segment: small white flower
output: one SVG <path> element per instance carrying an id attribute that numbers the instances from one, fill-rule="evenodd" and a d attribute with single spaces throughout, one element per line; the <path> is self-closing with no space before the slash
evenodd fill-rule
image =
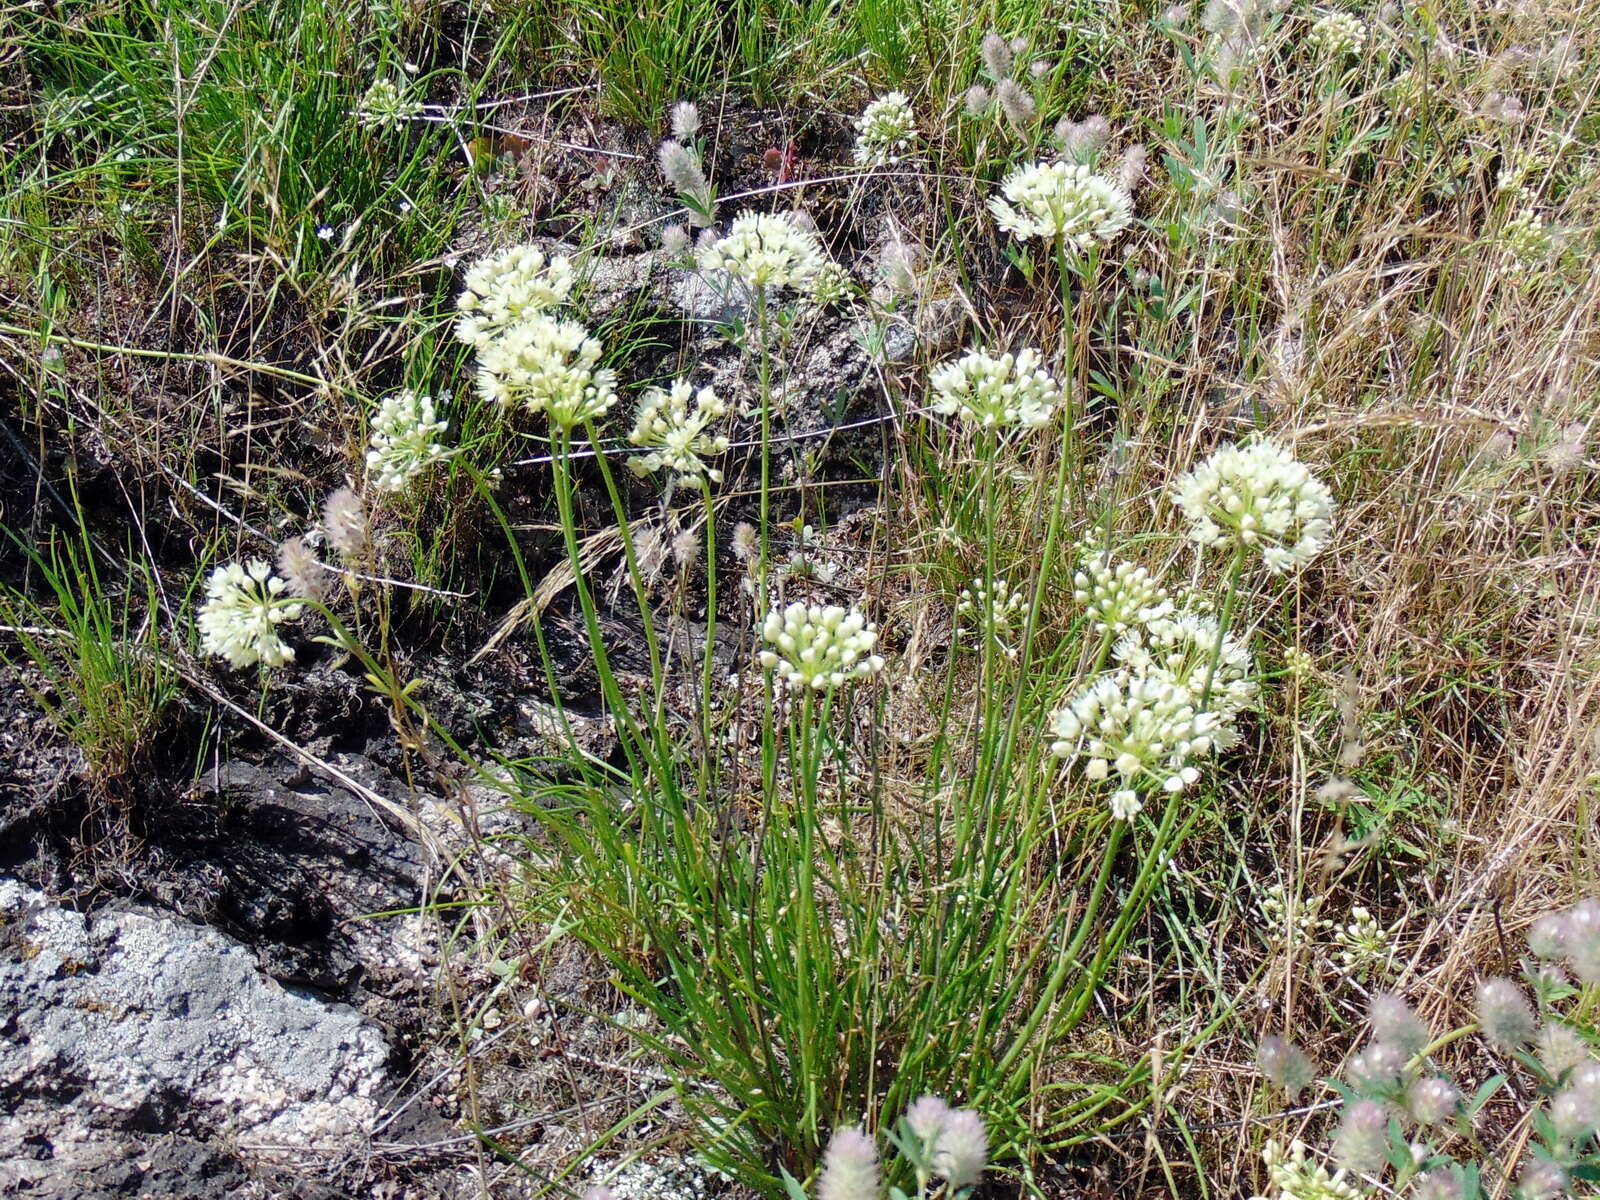
<path id="1" fill-rule="evenodd" d="M 537 315 L 513 327 L 480 352 L 477 387 L 482 398 L 502 405 L 519 404 L 531 412 L 543 412 L 557 427 L 570 428 L 604 414 L 616 401 L 615 372 L 598 366 L 603 349 L 581 324 Z"/>
<path id="2" fill-rule="evenodd" d="M 1172 497 L 1191 522 L 1190 538 L 1203 546 L 1242 546 L 1257 549 L 1270 570 L 1280 573 L 1304 566 L 1321 548 L 1330 534 L 1334 506 L 1330 490 L 1287 451 L 1269 438 L 1242 445 L 1228 444 L 1180 478 Z"/>
<path id="3" fill-rule="evenodd" d="M 694 482 L 704 479 L 721 483 L 722 472 L 706 465 L 704 458 L 724 453 L 730 444 L 727 436 L 707 434 L 707 427 L 728 414 L 728 405 L 709 386 L 694 391 L 687 380 L 675 380 L 669 392 L 654 387 L 643 393 L 629 440 L 634 445 L 653 448 L 650 453 L 630 459 L 630 467 L 640 475 L 663 468 L 673 471 L 678 480 Z"/>
<path id="4" fill-rule="evenodd" d="M 1309 36 L 1322 52 L 1330 57 L 1342 57 L 1361 53 L 1369 39 L 1369 29 L 1360 18 L 1349 12 L 1336 11 L 1323 14 L 1311 26 Z"/>
<path id="5" fill-rule="evenodd" d="M 446 448 L 435 439 L 447 429 L 448 421 L 438 418 L 434 401 L 430 396 L 404 390 L 384 398 L 372 420 L 369 451 L 366 456 L 367 467 L 381 491 L 400 492 L 430 465 L 445 456 Z"/>
<path id="6" fill-rule="evenodd" d="M 254 558 L 245 563 L 231 563 L 214 569 L 206 582 L 206 600 L 196 620 L 205 652 L 226 659 L 233 667 L 246 667 L 259 663 L 280 667 L 294 658 L 293 650 L 278 637 L 277 626 L 281 621 L 298 619 L 304 606 L 288 590 L 285 581 L 272 574 L 268 562 Z"/>
<path id="7" fill-rule="evenodd" d="M 1157 580 L 1142 566 L 1112 559 L 1108 551 L 1092 550 L 1083 557 L 1081 568 L 1074 576 L 1074 600 L 1087 609 L 1092 625 L 1097 632 L 1119 635 L 1169 616 L 1174 607 L 1169 595 Z"/>
<path id="8" fill-rule="evenodd" d="M 399 125 L 421 113 L 424 104 L 412 96 L 409 88 L 388 79 L 377 79 L 372 83 L 361 101 L 358 120 L 363 128 L 380 129 Z"/>
<path id="9" fill-rule="evenodd" d="M 887 165 L 897 162 L 909 149 L 917 134 L 914 112 L 905 93 L 893 91 L 869 104 L 855 123 L 857 134 L 854 149 L 854 158 L 859 165 L 871 167 Z"/>
<path id="10" fill-rule="evenodd" d="M 765 647 L 757 658 L 763 668 L 774 672 L 791 691 L 822 690 L 840 686 L 848 680 L 870 676 L 883 668 L 884 659 L 873 653 L 879 634 L 860 612 L 839 607 L 794 603 L 782 610 L 772 610 L 760 628 L 760 636 Z"/>
<path id="11" fill-rule="evenodd" d="M 1080 251 L 1112 239 L 1132 221 L 1132 200 L 1117 183 L 1095 174 L 1083 163 L 1032 163 L 1008 173 L 1001 185 L 1002 197 L 992 197 L 988 205 L 1000 228 L 1020 238 L 1062 239 L 1066 244 Z"/>
<path id="12" fill-rule="evenodd" d="M 813 233 L 801 228 L 787 216 L 744 212 L 735 218 L 726 236 L 702 245 L 697 254 L 701 270 L 722 270 L 752 288 L 779 288 L 787 286 L 808 289 L 823 269 L 825 256 Z"/>
<path id="13" fill-rule="evenodd" d="M 316 236 L 319 240 L 328 241 L 332 240 L 335 235 L 335 231 L 332 225 L 325 224 L 319 224 L 316 229 Z"/>
<path id="14" fill-rule="evenodd" d="M 481 351 L 511 327 L 567 302 L 574 282 L 570 260 L 562 256 L 549 257 L 533 246 L 519 245 L 477 261 L 467 273 L 465 289 L 456 301 L 460 316 L 454 329 L 457 339 Z"/>
<path id="15" fill-rule="evenodd" d="M 944 415 L 960 414 L 963 419 L 982 428 L 1006 427 L 1035 428 L 1048 422 L 1062 398 L 1060 387 L 1043 367 L 1041 355 L 1031 348 L 1014 355 L 1008 353 L 995 357 L 980 350 L 971 351 L 958 360 L 933 371 L 929 381 L 936 398 L 932 408 Z"/>
<path id="16" fill-rule="evenodd" d="M 1197 712 L 1191 694 L 1164 677 L 1137 675 L 1124 670 L 1101 676 L 1076 695 L 1051 720 L 1052 754 L 1069 761 L 1083 760 L 1085 776 L 1092 781 L 1107 780 L 1114 770 L 1124 791 L 1152 785 L 1174 793 L 1199 779 L 1199 772 L 1189 761 L 1210 751 L 1217 718 L 1211 712 Z M 1117 807 L 1128 809 L 1125 796 Z"/>

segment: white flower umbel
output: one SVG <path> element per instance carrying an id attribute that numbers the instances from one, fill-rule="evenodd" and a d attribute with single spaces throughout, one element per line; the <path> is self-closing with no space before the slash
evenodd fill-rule
<path id="1" fill-rule="evenodd" d="M 1555 244 L 1554 236 L 1546 225 L 1542 216 L 1530 207 L 1525 207 L 1510 217 L 1502 227 L 1501 240 L 1509 252 L 1512 268 L 1519 272 L 1542 262 L 1550 256 Z"/>
<path id="2" fill-rule="evenodd" d="M 885 661 L 873 652 L 879 635 L 860 612 L 837 606 L 823 606 L 794 603 L 782 610 L 773 610 L 762 625 L 760 635 L 765 647 L 758 656 L 762 668 L 773 671 L 791 691 L 820 690 L 837 687 L 851 679 L 867 677 L 882 669 Z"/>
<path id="3" fill-rule="evenodd" d="M 456 338 L 482 351 L 509 328 L 569 301 L 573 284 L 571 261 L 562 255 L 549 258 L 540 250 L 530 245 L 519 245 L 478 261 L 467 273 L 465 289 L 456 301 L 461 314 L 454 329 Z"/>
<path id="4" fill-rule="evenodd" d="M 722 270 L 752 288 L 774 289 L 789 286 L 804 290 L 809 288 L 827 260 L 813 233 L 802 229 L 786 216 L 745 212 L 735 218 L 727 235 L 704 246 L 698 253 L 698 263 L 702 270 Z"/>
<path id="5" fill-rule="evenodd" d="M 971 351 L 958 360 L 936 369 L 930 377 L 934 410 L 944 415 L 960 415 L 963 419 L 982 428 L 1036 428 L 1048 422 L 1063 396 L 1053 377 L 1043 368 L 1041 355 L 1031 348 L 1014 355 L 1008 353 L 995 357 L 981 350 Z"/>
<path id="6" fill-rule="evenodd" d="M 1331 58 L 1335 58 L 1358 54 L 1365 48 L 1369 35 L 1367 25 L 1352 13 L 1337 11 L 1323 14 L 1312 25 L 1309 32 L 1310 38 L 1324 54 Z"/>
<path id="7" fill-rule="evenodd" d="M 1268 438 L 1242 445 L 1227 444 L 1179 479 L 1173 493 L 1174 500 L 1191 522 L 1190 537 L 1202 546 L 1240 546 L 1257 550 L 1270 570 L 1280 573 L 1300 568 L 1318 552 L 1329 537 L 1334 506 L 1330 490 L 1286 450 Z"/>
<path id="8" fill-rule="evenodd" d="M 1000 228 L 1022 239 L 1059 239 L 1079 252 L 1112 239 L 1132 221 L 1132 200 L 1117 183 L 1095 174 L 1084 164 L 1057 162 L 1029 164 L 1008 174 L 1001 183 L 1001 197 L 990 198 L 989 206 Z"/>
<path id="9" fill-rule="evenodd" d="M 726 452 L 729 444 L 727 436 L 707 434 L 707 426 L 728 414 L 728 405 L 709 387 L 693 390 L 687 380 L 678 379 L 667 392 L 657 388 L 649 389 L 641 399 L 629 441 L 636 446 L 649 448 L 650 452 L 630 459 L 630 467 L 640 475 L 661 469 L 671 469 L 679 481 L 722 481 L 722 472 L 705 464 L 705 458 Z"/>
<path id="10" fill-rule="evenodd" d="M 369 450 L 366 456 L 368 471 L 380 491 L 401 492 L 429 466 L 446 455 L 446 449 L 436 438 L 446 430 L 448 422 L 438 418 L 434 401 L 430 396 L 405 390 L 384 398 L 372 421 Z"/>
<path id="11" fill-rule="evenodd" d="M 358 122 L 364 128 L 376 130 L 401 125 L 422 112 L 423 103 L 410 94 L 409 88 L 385 78 L 374 80 L 363 97 L 358 112 Z"/>
<path id="12" fill-rule="evenodd" d="M 1268 1169 L 1270 1187 L 1265 1196 L 1254 1197 L 1250 1200 L 1360 1200 L 1365 1193 L 1347 1180 L 1343 1169 L 1330 1173 L 1327 1168 L 1309 1156 L 1307 1146 L 1301 1140 L 1294 1140 L 1286 1150 L 1275 1140 L 1269 1140 L 1263 1154 L 1263 1160 Z"/>
<path id="13" fill-rule="evenodd" d="M 961 593 L 956 606 L 956 615 L 960 622 L 974 621 L 979 630 L 989 629 L 1001 651 L 1009 658 L 1014 658 L 1018 650 L 1007 642 L 1016 624 L 1016 619 L 1026 603 L 1026 598 L 1020 589 L 1013 589 L 1004 578 L 994 579 L 992 591 L 986 587 L 981 578 L 975 578 Z"/>
<path id="14" fill-rule="evenodd" d="M 1097 632 L 1118 635 L 1172 615 L 1174 606 L 1167 592 L 1145 567 L 1113 559 L 1108 551 L 1092 550 L 1083 556 L 1080 570 L 1074 575 L 1074 601 L 1086 608 L 1092 624 Z"/>
<path id="15" fill-rule="evenodd" d="M 266 561 L 253 558 L 244 564 L 235 562 L 216 568 L 206 580 L 206 599 L 197 618 L 204 652 L 226 659 L 233 667 L 246 667 L 259 663 L 280 667 L 294 658 L 293 650 L 278 637 L 277 628 L 281 622 L 298 618 L 304 606 L 289 590 L 285 581 L 274 575 Z"/>
<path id="16" fill-rule="evenodd" d="M 917 135 L 914 112 L 906 95 L 898 91 L 893 91 L 869 104 L 855 123 L 857 134 L 854 150 L 856 164 L 871 167 L 894 164 L 908 151 Z"/>
<path id="17" fill-rule="evenodd" d="M 1259 693 L 1252 656 L 1246 644 L 1231 635 L 1223 636 L 1220 656 L 1217 651 L 1219 625 L 1213 618 L 1183 611 L 1174 616 L 1163 616 L 1149 622 L 1145 628 L 1128 633 L 1112 650 L 1118 664 L 1133 672 L 1165 678 L 1197 699 L 1204 695 L 1208 674 L 1212 676 L 1205 706 L 1219 722 L 1212 740 L 1217 749 L 1227 749 L 1238 737 L 1232 725 L 1242 711 L 1254 703 Z M 1212 673 L 1213 656 L 1217 663 Z"/>
<path id="18" fill-rule="evenodd" d="M 617 401 L 614 371 L 598 367 L 602 345 L 580 324 L 539 315 L 506 331 L 479 354 L 478 391 L 483 398 L 502 405 L 520 404 L 531 412 L 543 412 L 554 425 L 569 429 L 606 412 Z"/>
<path id="19" fill-rule="evenodd" d="M 1101 782 L 1115 772 L 1122 787 L 1112 796 L 1113 813 L 1125 819 L 1139 810 L 1138 791 L 1153 784 L 1168 792 L 1177 792 L 1198 779 L 1200 773 L 1189 761 L 1209 751 L 1217 721 L 1213 713 L 1197 712 L 1189 692 L 1166 679 L 1119 671 L 1099 677 L 1052 717 L 1052 753 L 1070 762 L 1083 759 L 1085 778 Z"/>

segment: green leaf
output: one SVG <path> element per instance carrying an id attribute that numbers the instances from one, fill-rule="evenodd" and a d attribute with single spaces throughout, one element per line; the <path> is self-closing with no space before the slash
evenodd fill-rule
<path id="1" fill-rule="evenodd" d="M 790 1174 L 787 1169 L 780 1166 L 781 1177 L 789 1200 L 809 1200 L 803 1185 Z"/>

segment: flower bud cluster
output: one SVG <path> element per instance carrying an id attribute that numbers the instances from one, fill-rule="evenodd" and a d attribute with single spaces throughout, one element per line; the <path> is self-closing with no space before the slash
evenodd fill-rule
<path id="1" fill-rule="evenodd" d="M 932 372 L 929 383 L 934 394 L 933 409 L 942 415 L 959 415 L 966 421 L 981 428 L 1036 428 L 1047 423 L 1062 400 L 1061 388 L 1045 369 L 1039 352 L 1030 348 L 1016 354 L 1006 353 L 997 357 L 976 349 Z"/>
<path id="2" fill-rule="evenodd" d="M 702 270 L 722 270 L 751 288 L 776 289 L 785 286 L 808 290 L 824 267 L 826 258 L 813 232 L 801 228 L 791 217 L 746 211 L 735 218 L 727 235 L 704 245 L 698 251 L 698 264 Z"/>
<path id="3" fill-rule="evenodd" d="M 1323 14 L 1312 23 L 1309 32 L 1310 39 L 1323 54 L 1332 59 L 1359 54 L 1364 50 L 1370 36 L 1368 27 L 1360 18 L 1349 12 L 1335 11 Z"/>
<path id="4" fill-rule="evenodd" d="M 380 491 L 401 492 L 429 466 L 446 455 L 446 449 L 436 438 L 446 430 L 448 422 L 438 418 L 434 401 L 430 396 L 405 390 L 384 399 L 373 419 L 369 441 L 371 447 L 366 456 L 368 470 Z"/>
<path id="5" fill-rule="evenodd" d="M 1132 199 L 1116 182 L 1094 173 L 1082 163 L 1033 163 L 1014 170 L 1001 181 L 1001 195 L 990 199 L 989 207 L 1000 228 L 1024 240 L 1035 238 L 1058 240 L 1078 252 L 1111 240 L 1132 221 Z"/>
<path id="6" fill-rule="evenodd" d="M 1305 1142 L 1296 1139 L 1286 1148 L 1275 1140 L 1269 1140 L 1263 1152 L 1263 1161 L 1268 1170 L 1269 1190 L 1265 1196 L 1252 1197 L 1251 1200 L 1361 1200 L 1364 1193 L 1347 1179 L 1343 1169 L 1330 1173 L 1326 1167 L 1308 1154 Z"/>
<path id="7" fill-rule="evenodd" d="M 410 89 L 387 78 L 374 79 L 361 101 L 358 112 L 358 122 L 363 128 L 377 130 L 399 126 L 422 112 L 423 103 L 408 93 Z"/>
<path id="8" fill-rule="evenodd" d="M 857 133 L 853 154 L 858 165 L 873 167 L 896 163 L 909 151 L 918 134 L 910 101 L 903 92 L 893 91 L 869 103 L 855 123 Z"/>
<path id="9" fill-rule="evenodd" d="M 615 372 L 598 366 L 602 352 L 601 344 L 579 323 L 538 315 L 509 329 L 479 353 L 477 383 L 480 396 L 501 406 L 520 405 L 530 412 L 544 413 L 552 424 L 567 430 L 602 415 L 616 402 Z"/>
<path id="10" fill-rule="evenodd" d="M 280 622 L 299 618 L 303 609 L 301 601 L 291 593 L 285 581 L 273 574 L 267 561 L 253 558 L 244 563 L 234 562 L 214 569 L 205 585 L 206 598 L 197 620 L 204 652 L 223 658 L 233 667 L 246 667 L 258 663 L 279 667 L 294 659 L 294 651 L 277 635 Z"/>
<path id="11" fill-rule="evenodd" d="M 645 392 L 638 407 L 635 425 L 628 438 L 633 445 L 650 448 L 650 452 L 630 459 L 630 468 L 641 475 L 660 469 L 670 469 L 680 482 L 722 481 L 722 471 L 707 465 L 704 458 L 721 454 L 729 448 L 727 436 L 706 433 L 708 426 L 727 415 L 729 407 L 709 386 L 694 390 L 686 379 L 675 380 L 668 392 L 654 387 Z"/>
<path id="12" fill-rule="evenodd" d="M 1300 568 L 1318 552 L 1329 537 L 1334 506 L 1329 489 L 1287 451 L 1269 438 L 1243 445 L 1227 444 L 1179 479 L 1172 498 L 1191 522 L 1190 538 L 1202 546 L 1238 546 L 1258 551 L 1269 570 L 1280 573 Z"/>
<path id="13" fill-rule="evenodd" d="M 882 669 L 885 660 L 873 652 L 878 640 L 878 632 L 859 611 L 838 607 L 794 603 L 781 610 L 772 610 L 760 628 L 760 636 L 765 648 L 757 656 L 762 668 L 773 671 L 791 691 L 824 690 L 837 687 L 849 680 L 870 676 Z"/>
<path id="14" fill-rule="evenodd" d="M 1074 577 L 1074 601 L 1085 608 L 1095 632 L 1119 635 L 1171 616 L 1174 610 L 1173 602 L 1165 589 L 1144 566 L 1113 559 L 1108 551 L 1091 549 L 1082 556 L 1080 567 Z"/>

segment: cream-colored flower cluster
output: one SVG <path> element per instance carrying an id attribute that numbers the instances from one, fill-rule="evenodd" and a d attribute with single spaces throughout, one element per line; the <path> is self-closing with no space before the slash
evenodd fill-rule
<path id="1" fill-rule="evenodd" d="M 433 397 L 405 389 L 384 399 L 373 418 L 366 461 L 369 474 L 381 491 L 401 492 L 431 464 L 445 457 L 447 450 L 436 438 L 447 430 L 448 421 L 439 419 Z"/>
<path id="2" fill-rule="evenodd" d="M 764 648 L 757 658 L 763 668 L 774 672 L 790 691 L 820 691 L 841 686 L 848 680 L 867 677 L 881 670 L 885 660 L 873 652 L 878 640 L 878 632 L 859 611 L 840 607 L 793 603 L 781 610 L 771 611 L 759 630 Z"/>
<path id="3" fill-rule="evenodd" d="M 962 591 L 956 605 L 956 615 L 959 622 L 975 621 L 978 630 L 988 630 L 1001 652 L 1009 658 L 1015 658 L 1018 652 L 1009 640 L 1026 602 L 1026 597 L 1021 589 L 1013 588 L 1004 578 L 995 578 L 992 588 L 986 586 L 981 578 L 975 578 Z"/>
<path id="4" fill-rule="evenodd" d="M 726 235 L 702 247 L 698 253 L 698 264 L 702 270 L 722 270 L 751 288 L 770 289 L 789 287 L 808 289 L 824 267 L 826 257 L 814 234 L 802 228 L 787 216 L 747 212 L 736 217 Z"/>
<path id="5" fill-rule="evenodd" d="M 568 302 L 573 288 L 573 270 L 569 259 L 563 256 L 548 257 L 533 245 L 519 245 L 479 260 L 467 273 L 464 290 L 456 300 L 460 315 L 455 328 L 456 338 L 482 352 L 514 326 Z"/>
<path id="6" fill-rule="evenodd" d="M 990 198 L 989 207 L 1000 228 L 1022 239 L 1058 239 L 1078 252 L 1111 240 L 1132 221 L 1132 199 L 1116 182 L 1096 174 L 1081 163 L 1054 162 L 1029 164 L 1013 171 L 1001 181 L 1001 196 Z"/>
<path id="7" fill-rule="evenodd" d="M 1209 617 L 1185 611 L 1169 616 L 1159 616 L 1129 631 L 1113 648 L 1113 660 L 1130 671 L 1169 681 L 1201 701 L 1218 719 L 1213 742 L 1218 749 L 1229 749 L 1237 739 L 1235 723 L 1239 715 L 1256 701 L 1259 694 L 1252 655 L 1245 644 L 1231 634 L 1222 635 L 1218 650 L 1219 624 Z"/>
<path id="8" fill-rule="evenodd" d="M 264 560 L 252 559 L 244 563 L 234 562 L 214 569 L 205 585 L 206 598 L 197 620 L 204 652 L 226 659 L 233 667 L 246 667 L 259 663 L 278 667 L 294 659 L 294 651 L 278 636 L 278 624 L 300 617 L 303 606 Z"/>
<path id="9" fill-rule="evenodd" d="M 555 319 L 541 314 L 514 326 L 480 351 L 477 385 L 480 396 L 503 406 L 519 405 L 531 412 L 544 413 L 553 425 L 569 430 L 606 412 L 617 401 L 615 372 L 599 366 L 603 347 L 583 326 L 575 321 Z"/>
<path id="10" fill-rule="evenodd" d="M 387 78 L 374 79 L 363 97 L 357 115 L 358 122 L 364 128 L 375 130 L 399 126 L 422 112 L 423 104 L 410 93 L 409 86 L 398 84 Z"/>
<path id="11" fill-rule="evenodd" d="M 997 357 L 977 349 L 935 370 L 929 378 L 934 397 L 932 408 L 943 415 L 960 415 L 965 421 L 984 429 L 1014 427 L 1028 429 L 1046 424 L 1063 398 L 1060 387 L 1044 367 L 1040 354 L 1034 349 L 1025 349 L 1016 354 L 1006 353 Z"/>
<path id="12" fill-rule="evenodd" d="M 1314 44 L 1327 56 L 1333 58 L 1343 57 L 1362 53 L 1370 37 L 1367 25 L 1358 17 L 1351 13 L 1342 11 L 1324 13 L 1310 26 L 1309 35 Z"/>
<path id="13" fill-rule="evenodd" d="M 722 454 L 729 448 L 727 436 L 706 432 L 711 424 L 727 415 L 729 407 L 709 386 L 694 390 L 687 380 L 678 379 L 667 392 L 657 388 L 648 389 L 641 400 L 629 441 L 637 446 L 650 448 L 650 452 L 630 459 L 630 467 L 640 475 L 661 469 L 671 470 L 678 481 L 699 482 L 706 480 L 721 482 L 723 473 L 705 462 L 706 458 Z"/>
<path id="14" fill-rule="evenodd" d="M 1265 1196 L 1251 1197 L 1251 1200 L 1362 1200 L 1364 1193 L 1348 1180 L 1343 1169 L 1330 1173 L 1324 1165 L 1309 1156 L 1306 1144 L 1296 1138 L 1286 1149 L 1275 1139 L 1269 1140 L 1263 1152 L 1263 1161 L 1267 1168 L 1270 1187 Z"/>
<path id="15" fill-rule="evenodd" d="M 1258 551 L 1267 567 L 1277 574 L 1301 568 L 1323 547 L 1330 533 L 1334 506 L 1330 490 L 1288 451 L 1268 438 L 1245 444 L 1227 444 L 1178 480 L 1172 498 L 1191 522 L 1190 538 L 1205 547 L 1235 546 Z"/>
<path id="16" fill-rule="evenodd" d="M 893 91 L 869 104 L 855 123 L 857 134 L 853 153 L 858 165 L 873 167 L 893 164 L 907 153 L 917 135 L 914 112 L 906 95 L 898 91 Z"/>
<path id="17" fill-rule="evenodd" d="M 1114 559 L 1107 551 L 1090 549 L 1082 558 L 1080 568 L 1074 575 L 1074 601 L 1086 609 L 1093 627 L 1097 632 L 1121 635 L 1138 626 L 1148 624 L 1171 615 L 1175 607 L 1166 590 L 1144 566 Z"/>

